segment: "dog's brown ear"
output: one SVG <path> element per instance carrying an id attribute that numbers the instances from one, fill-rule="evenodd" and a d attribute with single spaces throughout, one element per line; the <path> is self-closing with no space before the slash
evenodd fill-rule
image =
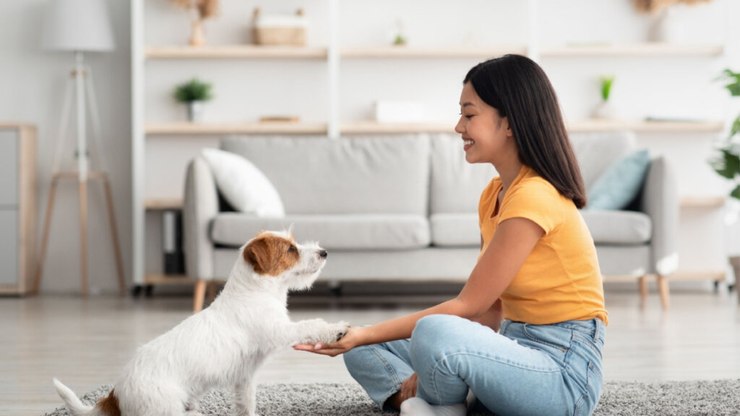
<path id="1" fill-rule="evenodd" d="M 265 274 L 271 268 L 271 264 L 273 261 L 267 242 L 262 238 L 255 239 L 246 246 L 243 252 L 243 257 L 245 261 L 251 265 L 256 273 L 261 274 Z"/>

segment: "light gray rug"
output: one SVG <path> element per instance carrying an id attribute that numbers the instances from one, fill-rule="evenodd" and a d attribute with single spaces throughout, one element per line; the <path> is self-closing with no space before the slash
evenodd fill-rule
<path id="1" fill-rule="evenodd" d="M 654 383 L 620 382 L 610 382 L 605 385 L 601 401 L 594 415 L 604 416 L 621 415 L 661 415 L 708 415 L 740 415 L 740 380 L 731 380 Z M 262 416 L 295 416 L 300 415 L 345 416 L 390 415 L 395 413 L 378 411 L 359 386 L 352 384 L 275 384 L 259 386 L 258 391 L 258 413 Z M 201 401 L 201 410 L 204 415 L 233 415 L 230 395 L 215 390 Z M 82 401 L 93 401 L 108 392 L 111 386 L 104 386 L 84 396 Z M 70 416 L 65 409 L 61 408 L 45 415 L 48 416 Z"/>

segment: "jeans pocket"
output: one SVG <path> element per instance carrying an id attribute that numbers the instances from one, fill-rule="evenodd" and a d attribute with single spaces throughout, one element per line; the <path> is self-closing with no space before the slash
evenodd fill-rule
<path id="1" fill-rule="evenodd" d="M 572 330 L 558 326 L 548 325 L 538 325 L 524 324 L 523 331 L 526 337 L 538 344 L 556 349 L 564 353 L 570 349 L 572 340 Z"/>

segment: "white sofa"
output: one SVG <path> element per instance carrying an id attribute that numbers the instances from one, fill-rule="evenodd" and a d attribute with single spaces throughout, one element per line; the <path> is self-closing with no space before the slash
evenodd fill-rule
<path id="1" fill-rule="evenodd" d="M 292 224 L 297 240 L 317 240 L 329 253 L 329 260 L 319 279 L 334 281 L 465 281 L 473 267 L 479 248 L 477 205 L 480 192 L 495 174 L 491 165 L 469 165 L 464 159 L 461 140 L 456 135 L 409 135 L 353 137 L 330 140 L 325 137 L 228 137 L 221 141 L 221 149 L 243 155 L 262 171 L 277 189 L 285 207 L 286 217 L 278 219 L 233 212 L 220 196 L 207 163 L 199 155 L 187 167 L 184 210 L 184 232 L 187 275 L 197 280 L 194 309 L 201 309 L 207 281 L 226 278 L 236 257 L 236 249 L 261 230 L 284 229 Z M 628 211 L 582 211 L 596 244 L 603 275 L 629 275 L 640 279 L 644 287 L 646 275 L 657 274 L 667 306 L 667 288 L 664 278 L 677 267 L 676 233 L 678 209 L 675 179 L 666 160 L 660 157 L 652 160 L 641 192 Z M 634 148 L 636 139 L 629 133 L 571 135 L 571 139 L 588 188 L 609 165 Z"/>

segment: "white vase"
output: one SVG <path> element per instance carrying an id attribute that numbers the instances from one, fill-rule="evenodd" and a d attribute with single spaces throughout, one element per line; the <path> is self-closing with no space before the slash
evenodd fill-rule
<path id="1" fill-rule="evenodd" d="M 616 110 L 614 106 L 608 101 L 600 101 L 598 105 L 594 109 L 593 114 L 592 112 L 592 117 L 596 119 L 616 119 Z"/>
<path id="2" fill-rule="evenodd" d="M 680 21 L 676 16 L 675 6 L 666 6 L 654 17 L 649 34 L 649 41 L 653 42 L 668 43 L 674 43 L 682 40 L 683 36 L 683 29 Z"/>
<path id="3" fill-rule="evenodd" d="M 187 113 L 188 121 L 196 123 L 202 121 L 203 117 L 203 110 L 204 106 L 202 101 L 191 101 L 187 103 Z"/>

